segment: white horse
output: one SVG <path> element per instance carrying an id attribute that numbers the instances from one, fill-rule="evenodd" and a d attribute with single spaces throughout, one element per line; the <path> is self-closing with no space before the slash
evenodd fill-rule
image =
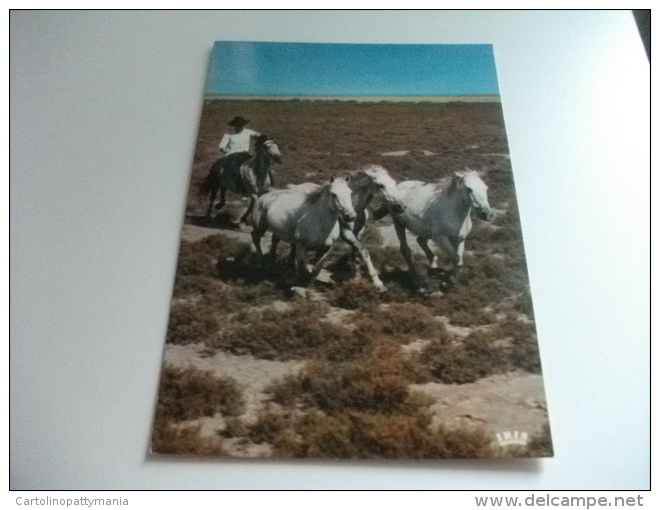
<path id="1" fill-rule="evenodd" d="M 379 165 L 367 165 L 350 174 L 349 188 L 351 188 L 353 205 L 357 215 L 353 230 L 357 236 L 365 225 L 368 214 L 367 208 L 375 197 L 380 203 L 386 205 L 388 209 L 395 213 L 401 213 L 405 208 L 405 204 L 397 187 L 396 181 L 390 176 L 386 169 Z M 296 189 L 306 192 L 310 192 L 318 189 L 319 185 L 314 183 L 304 183 L 297 185 L 288 185 L 287 189 Z"/>
<path id="2" fill-rule="evenodd" d="M 457 172 L 446 186 L 418 181 L 404 181 L 397 185 L 398 189 L 406 204 L 404 212 L 391 214 L 399 241 L 402 254 L 418 285 L 420 281 L 411 257 L 411 252 L 406 239 L 406 229 L 416 235 L 418 243 L 428 258 L 431 268 L 438 268 L 438 256 L 427 246 L 430 239 L 450 257 L 455 272 L 462 267 L 465 240 L 472 228 L 470 213 L 473 208 L 478 217 L 488 221 L 494 217 L 488 201 L 486 185 L 475 171 L 467 169 Z M 382 205 L 373 212 L 377 218 L 382 217 L 389 211 Z"/>
<path id="3" fill-rule="evenodd" d="M 358 239 L 359 234 L 366 222 L 368 213 L 367 208 L 374 198 L 382 204 L 393 213 L 402 213 L 406 207 L 397 187 L 396 182 L 382 166 L 376 165 L 367 165 L 350 174 L 349 186 L 352 193 L 352 201 L 356 214 L 355 222 L 351 225 L 345 223 L 340 220 L 341 236 L 353 249 L 354 259 L 358 255 L 364 262 L 374 285 L 381 291 L 386 290 L 373 265 L 369 252 Z M 318 189 L 320 185 L 313 183 L 304 183 L 297 185 L 289 185 L 288 189 L 301 191 L 305 193 L 311 193 Z"/>
<path id="4" fill-rule="evenodd" d="M 271 167 L 273 163 L 282 163 L 281 155 L 278 145 L 266 135 L 260 135 L 255 142 L 255 155 L 243 162 L 229 161 L 230 156 L 217 160 L 212 166 L 209 173 L 202 183 L 199 191 L 201 195 L 208 195 L 209 201 L 206 214 L 207 219 L 211 219 L 213 211 L 213 205 L 216 195 L 220 190 L 220 201 L 216 207 L 217 212 L 226 204 L 225 197 L 227 190 L 249 197 L 250 201 L 247 210 L 239 220 L 244 223 L 251 213 L 257 198 L 270 190 L 272 183 Z"/>
<path id="5" fill-rule="evenodd" d="M 333 244 L 340 236 L 340 219 L 343 224 L 352 224 L 357 217 L 351 199 L 351 191 L 346 178 L 334 178 L 314 191 L 306 193 L 299 189 L 276 190 L 261 196 L 256 202 L 252 216 L 253 222 L 252 238 L 254 251 L 262 257 L 261 239 L 268 229 L 272 232 L 271 255 L 274 256 L 279 240 L 283 240 L 295 246 L 296 263 L 294 279 L 307 272 L 305 258 L 307 251 L 314 250 L 317 255 L 311 275 L 314 279 L 320 271 L 323 262 Z"/>

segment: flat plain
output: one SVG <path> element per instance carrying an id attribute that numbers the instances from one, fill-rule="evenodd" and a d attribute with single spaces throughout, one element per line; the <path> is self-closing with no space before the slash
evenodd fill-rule
<path id="1" fill-rule="evenodd" d="M 208 99 L 204 104 L 193 165 L 174 289 L 152 443 L 152 452 L 249 457 L 408 458 L 496 458 L 550 456 L 552 451 L 535 324 L 513 178 L 501 106 L 498 102 L 433 102 L 254 100 Z M 427 271 L 428 263 L 412 237 L 409 241 L 428 292 L 418 293 L 400 253 L 390 218 L 368 223 L 362 238 L 388 292 L 378 293 L 364 272 L 353 267 L 346 245 L 334 248 L 320 277 L 303 289 L 291 289 L 284 242 L 274 261 L 257 261 L 250 253 L 250 229 L 235 223 L 248 204 L 243 197 L 228 194 L 228 205 L 211 220 L 205 218 L 206 199 L 198 194 L 199 185 L 218 156 L 218 144 L 229 120 L 239 114 L 249 119 L 252 128 L 270 136 L 280 145 L 283 162 L 275 167 L 276 188 L 304 182 L 321 183 L 369 164 L 382 165 L 396 181 L 446 182 L 456 171 L 468 167 L 479 172 L 489 188 L 489 201 L 496 215 L 490 223 L 473 218 L 474 227 L 466 242 L 465 266 L 450 285 L 445 270 Z M 501 443 L 504 438 L 523 438 L 514 445 Z"/>

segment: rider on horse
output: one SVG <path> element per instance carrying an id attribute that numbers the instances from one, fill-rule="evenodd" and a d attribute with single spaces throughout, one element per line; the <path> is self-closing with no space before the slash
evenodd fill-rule
<path id="1" fill-rule="evenodd" d="M 239 171 L 242 164 L 252 157 L 249 152 L 252 138 L 260 136 L 258 132 L 245 127 L 250 121 L 240 116 L 238 116 L 227 123 L 232 129 L 230 133 L 224 134 L 219 145 L 220 151 L 224 156 L 222 166 L 228 173 L 236 178 L 237 184 L 239 184 Z"/>

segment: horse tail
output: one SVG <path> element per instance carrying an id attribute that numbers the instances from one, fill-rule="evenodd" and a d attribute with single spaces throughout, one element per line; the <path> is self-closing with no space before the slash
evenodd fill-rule
<path id="1" fill-rule="evenodd" d="M 208 174 L 201 182 L 198 189 L 198 194 L 201 196 L 206 196 L 217 187 L 221 172 L 222 168 L 222 158 L 214 162 Z"/>

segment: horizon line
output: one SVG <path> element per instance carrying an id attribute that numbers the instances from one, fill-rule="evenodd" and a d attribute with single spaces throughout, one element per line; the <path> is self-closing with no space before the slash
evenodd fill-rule
<path id="1" fill-rule="evenodd" d="M 387 96 L 353 95 L 244 95 L 239 95 L 206 93 L 203 100 L 267 100 L 290 101 L 300 100 L 301 101 L 349 101 L 372 102 L 481 102 L 501 102 L 501 94 L 495 94 L 447 95 L 415 95 L 409 96 L 405 95 Z"/>

